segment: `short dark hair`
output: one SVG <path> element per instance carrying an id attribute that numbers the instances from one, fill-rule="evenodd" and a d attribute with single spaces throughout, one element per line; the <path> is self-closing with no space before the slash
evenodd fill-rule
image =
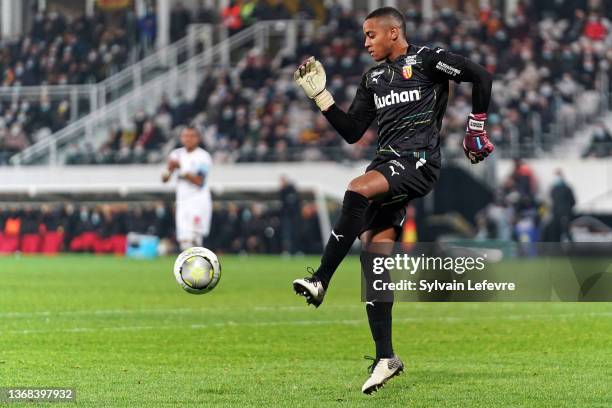
<path id="1" fill-rule="evenodd" d="M 393 18 L 399 24 L 405 39 L 407 37 L 406 32 L 406 22 L 403 14 L 397 9 L 393 7 L 382 7 L 373 11 L 366 16 L 366 20 L 373 18 L 381 18 L 379 17 L 388 18 Z"/>
<path id="2" fill-rule="evenodd" d="M 202 136 L 199 128 L 194 124 L 187 124 L 181 129 L 181 133 L 184 131 L 193 131 L 200 137 Z"/>

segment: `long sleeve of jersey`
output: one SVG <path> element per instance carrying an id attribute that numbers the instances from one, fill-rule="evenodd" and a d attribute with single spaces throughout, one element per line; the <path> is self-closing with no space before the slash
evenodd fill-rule
<path id="1" fill-rule="evenodd" d="M 453 80 L 456 82 L 469 82 L 473 84 L 472 93 L 472 113 L 486 113 L 490 103 L 492 83 L 492 76 L 484 67 L 469 60 L 462 56 L 444 50 L 439 47 L 426 53 L 423 53 L 423 62 L 432 80 L 437 81 Z"/>
<path id="2" fill-rule="evenodd" d="M 351 145 L 361 139 L 361 138 L 376 116 L 376 109 L 372 92 L 366 88 L 366 76 L 364 75 L 358 89 L 355 97 L 349 109 L 346 113 L 334 104 L 327 111 L 323 112 L 324 115 L 337 132 Z"/>

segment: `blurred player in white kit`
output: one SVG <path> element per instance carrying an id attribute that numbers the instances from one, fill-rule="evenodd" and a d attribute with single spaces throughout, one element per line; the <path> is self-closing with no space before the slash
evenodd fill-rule
<path id="1" fill-rule="evenodd" d="M 181 249 L 185 250 L 191 247 L 203 245 L 203 240 L 209 235 L 212 213 L 212 200 L 207 178 L 212 165 L 212 158 L 208 152 L 199 147 L 200 137 L 199 131 L 193 127 L 186 127 L 181 132 L 180 139 L 183 147 L 173 150 L 168 157 L 167 168 L 162 175 L 162 180 L 165 184 L 170 180 L 174 172 L 178 172 L 178 179 L 176 189 L 176 237 Z"/>

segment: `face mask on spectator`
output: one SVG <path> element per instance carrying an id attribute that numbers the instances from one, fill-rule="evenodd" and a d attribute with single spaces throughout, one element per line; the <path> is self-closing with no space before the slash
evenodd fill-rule
<path id="1" fill-rule="evenodd" d="M 329 66 L 330 67 L 335 66 L 336 62 L 336 60 L 335 58 L 330 56 L 330 57 L 325 58 L 324 63 L 325 66 Z"/>
<path id="2" fill-rule="evenodd" d="M 604 133 L 605 133 L 603 129 L 599 127 L 594 129 L 594 137 L 597 139 L 603 139 L 604 137 Z"/>
<path id="3" fill-rule="evenodd" d="M 242 218 L 243 222 L 248 222 L 251 220 L 252 216 L 251 212 L 247 209 L 245 209 L 242 213 Z"/>
<path id="4" fill-rule="evenodd" d="M 502 133 L 502 128 L 499 126 L 497 126 L 492 129 L 491 134 L 492 138 L 496 140 L 501 140 L 503 136 Z"/>
<path id="5" fill-rule="evenodd" d="M 343 80 L 340 78 L 334 78 L 331 82 L 331 88 L 338 90 L 342 88 L 343 86 Z"/>
<path id="6" fill-rule="evenodd" d="M 525 61 L 531 60 L 532 56 L 530 51 L 526 50 L 522 50 L 520 55 L 522 60 Z"/>
<path id="7" fill-rule="evenodd" d="M 506 41 L 507 39 L 507 35 L 505 31 L 501 30 L 500 30 L 496 32 L 495 36 L 498 41 Z"/>
<path id="8" fill-rule="evenodd" d="M 222 116 L 224 120 L 230 120 L 233 116 L 233 112 L 231 108 L 225 108 L 222 113 Z"/>
<path id="9" fill-rule="evenodd" d="M 12 137 L 16 137 L 19 136 L 22 130 L 21 126 L 19 125 L 14 125 L 11 129 L 10 134 Z"/>

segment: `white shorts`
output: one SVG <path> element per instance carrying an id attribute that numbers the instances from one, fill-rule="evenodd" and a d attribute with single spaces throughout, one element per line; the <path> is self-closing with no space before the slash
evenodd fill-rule
<path id="1" fill-rule="evenodd" d="M 191 201 L 183 203 L 177 201 L 176 210 L 176 233 L 177 241 L 189 241 L 198 240 L 209 235 L 212 215 L 212 204 L 211 200 L 205 200 L 201 201 Z"/>

